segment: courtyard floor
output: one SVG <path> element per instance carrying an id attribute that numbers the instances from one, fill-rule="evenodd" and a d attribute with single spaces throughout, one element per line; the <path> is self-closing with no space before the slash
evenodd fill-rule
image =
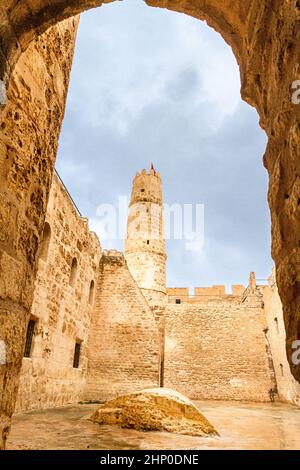
<path id="1" fill-rule="evenodd" d="M 92 423 L 87 419 L 99 405 L 71 405 L 59 408 L 24 413 L 13 417 L 12 429 L 8 443 L 8 449 L 56 449 L 125 450 L 129 449 L 156 450 L 188 449 L 192 450 L 209 449 L 300 449 L 300 409 L 289 405 L 277 403 L 263 404 L 224 402 L 210 402 L 196 402 L 200 409 L 220 433 L 220 437 L 194 437 L 178 435 L 162 432 L 143 432 L 121 429 L 114 426 L 102 426 Z"/>

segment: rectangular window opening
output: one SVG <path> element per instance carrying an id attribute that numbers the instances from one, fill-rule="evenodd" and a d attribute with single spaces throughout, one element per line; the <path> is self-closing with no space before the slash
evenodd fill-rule
<path id="1" fill-rule="evenodd" d="M 181 299 L 176 299 L 176 304 L 181 304 Z"/>
<path id="2" fill-rule="evenodd" d="M 75 346 L 73 362 L 73 368 L 79 368 L 80 359 L 81 349 L 81 342 L 77 341 L 76 340 Z"/>
<path id="3" fill-rule="evenodd" d="M 33 340 L 34 333 L 36 322 L 35 320 L 31 319 L 28 324 L 26 336 L 25 348 L 24 353 L 24 357 L 28 357 L 27 358 L 31 357 L 32 344 Z"/>

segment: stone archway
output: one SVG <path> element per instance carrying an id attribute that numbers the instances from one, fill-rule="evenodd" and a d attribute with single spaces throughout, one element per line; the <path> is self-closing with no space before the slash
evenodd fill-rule
<path id="1" fill-rule="evenodd" d="M 76 30 L 77 20 L 72 19 L 55 26 L 59 22 L 89 9 L 115 0 L 28 0 L 2 0 L 0 8 L 0 82 L 2 93 L 5 84 L 7 91 L 7 103 L 2 107 L 0 129 L 0 335 L 2 355 L 0 362 L 0 381 L 1 396 L 0 425 L 3 445 L 14 407 L 26 328 L 34 285 L 38 242 L 43 230 L 45 212 L 61 123 L 63 117 Z M 269 141 L 264 160 L 270 179 L 269 201 L 272 218 L 272 252 L 276 263 L 278 287 L 283 304 L 287 331 L 287 352 L 291 364 L 291 345 L 300 335 L 300 154 L 299 146 L 300 106 L 292 102 L 292 85 L 300 76 L 299 64 L 300 54 L 300 6 L 298 0 L 276 0 L 270 1 L 252 0 L 147 0 L 149 5 L 182 12 L 203 20 L 220 33 L 233 50 L 240 67 L 243 99 L 256 108 L 260 116 L 261 125 L 268 135 Z M 291 365 L 293 374 L 300 382 L 300 366 Z"/>

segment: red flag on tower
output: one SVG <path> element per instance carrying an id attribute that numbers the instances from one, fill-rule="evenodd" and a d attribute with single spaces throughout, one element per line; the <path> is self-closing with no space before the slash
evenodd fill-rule
<path id="1" fill-rule="evenodd" d="M 153 170 L 155 175 L 156 175 L 156 171 L 155 171 L 153 163 L 151 163 L 151 170 Z"/>

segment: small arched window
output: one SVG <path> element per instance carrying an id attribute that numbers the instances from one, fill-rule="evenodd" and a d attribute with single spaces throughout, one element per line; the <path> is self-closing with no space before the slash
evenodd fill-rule
<path id="1" fill-rule="evenodd" d="M 49 247 L 51 236 L 51 228 L 48 222 L 46 222 L 44 226 L 44 228 L 42 238 L 40 245 L 40 255 L 39 257 L 44 261 L 46 261 L 48 256 Z"/>
<path id="2" fill-rule="evenodd" d="M 90 284 L 89 295 L 89 304 L 92 305 L 94 300 L 94 296 L 95 284 L 93 280 L 92 280 Z"/>
<path id="3" fill-rule="evenodd" d="M 72 262 L 70 275 L 69 284 L 72 287 L 74 287 L 76 280 L 77 275 L 78 263 L 76 258 L 73 258 Z"/>

